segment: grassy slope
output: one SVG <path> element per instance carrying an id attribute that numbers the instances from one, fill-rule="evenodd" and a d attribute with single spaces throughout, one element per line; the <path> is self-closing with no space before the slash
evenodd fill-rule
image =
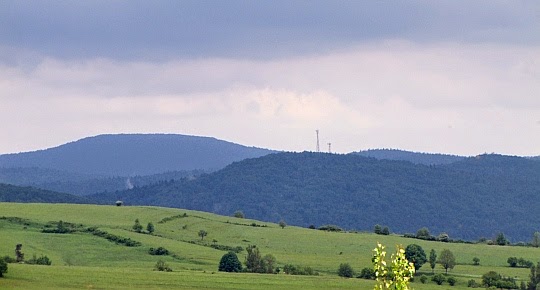
<path id="1" fill-rule="evenodd" d="M 81 233 L 62 235 L 41 233 L 38 226 L 30 226 L 23 230 L 23 225 L 0 220 L 0 256 L 13 255 L 15 244 L 22 243 L 26 257 L 44 254 L 53 260 L 52 267 L 10 264 L 6 279 L 0 279 L 0 288 L 86 288 L 90 286 L 97 288 L 175 288 L 194 289 L 206 286 L 210 289 L 242 289 L 265 288 L 281 289 L 320 288 L 355 288 L 370 289 L 373 282 L 360 279 L 340 279 L 335 273 L 340 263 L 348 262 L 357 270 L 370 266 L 371 251 L 379 241 L 393 250 L 394 245 L 417 243 L 428 253 L 432 248 L 439 252 L 446 247 L 456 255 L 458 264 L 451 273 L 461 277 L 458 289 L 466 286 L 466 280 L 494 270 L 508 276 L 516 276 L 522 279 L 527 279 L 528 269 L 508 268 L 506 261 L 509 256 L 523 257 L 536 262 L 540 256 L 540 249 L 531 248 L 457 244 L 450 244 L 407 239 L 395 236 L 381 236 L 368 233 L 332 233 L 295 227 L 280 228 L 275 224 L 215 215 L 203 212 L 151 207 L 121 207 L 89 205 L 0 203 L 0 216 L 25 218 L 37 223 L 62 220 L 68 222 L 94 226 L 113 234 L 131 238 L 140 242 L 143 246 L 131 248 L 117 245 L 101 238 Z M 233 246 L 257 245 L 263 254 L 271 253 L 277 258 L 279 266 L 289 263 L 313 267 L 322 274 L 318 277 L 297 277 L 281 275 L 266 275 L 217 273 L 217 265 L 224 252 L 212 248 L 190 243 L 200 240 L 196 233 L 203 228 L 209 233 L 205 240 L 210 245 L 215 238 L 218 244 Z M 162 246 L 176 254 L 178 258 L 162 257 L 175 271 L 171 273 L 159 273 L 151 271 L 158 257 L 147 254 L 148 248 Z M 156 226 L 156 236 L 134 233 L 129 230 L 137 217 L 145 227 L 149 221 Z M 158 223 L 161 219 L 185 213 L 189 216 L 164 223 Z M 425 285 L 414 283 L 415 289 L 429 289 L 435 285 Z M 480 258 L 481 266 L 471 266 L 473 256 Z M 255 227 L 233 224 L 238 223 L 249 225 L 253 222 L 268 227 Z M 429 265 L 425 264 L 420 272 L 430 272 Z M 245 251 L 238 257 L 243 261 Z"/>

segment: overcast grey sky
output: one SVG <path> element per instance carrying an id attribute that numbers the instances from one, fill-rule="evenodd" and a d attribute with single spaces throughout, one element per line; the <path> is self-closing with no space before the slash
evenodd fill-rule
<path id="1" fill-rule="evenodd" d="M 78 1 L 1 1 L 0 9 L 0 154 L 40 149 L 102 133 L 158 132 L 210 136 L 246 145 L 283 150 L 299 151 L 315 149 L 315 129 L 320 129 L 321 143 L 331 142 L 335 152 L 348 152 L 371 148 L 397 148 L 416 151 L 472 155 L 489 152 L 517 155 L 540 155 L 540 1 Z"/>

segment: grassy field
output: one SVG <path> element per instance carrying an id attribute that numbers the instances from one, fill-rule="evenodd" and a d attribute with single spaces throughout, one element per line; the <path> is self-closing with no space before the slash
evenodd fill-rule
<path id="1" fill-rule="evenodd" d="M 458 278 L 457 286 L 413 283 L 414 289 L 466 289 L 467 280 L 473 278 L 479 281 L 481 275 L 491 270 L 520 279 L 527 279 L 528 269 L 509 268 L 506 259 L 511 256 L 522 257 L 535 262 L 540 261 L 540 249 L 534 248 L 441 243 L 410 239 L 392 235 L 384 236 L 367 233 L 334 233 L 289 226 L 282 229 L 277 224 L 220 216 L 202 212 L 156 207 L 124 207 L 88 205 L 0 203 L 0 217 L 17 217 L 26 219 L 26 224 L 0 219 L 0 256 L 14 256 L 15 244 L 22 243 L 26 260 L 34 255 L 47 255 L 53 262 L 52 266 L 44 266 L 21 264 L 9 264 L 9 271 L 0 282 L 0 289 L 130 289 L 134 288 L 145 289 L 314 289 L 369 289 L 373 287 L 373 281 L 358 279 L 342 279 L 335 274 L 340 263 L 349 263 L 357 272 L 366 267 L 370 267 L 371 252 L 378 242 L 387 246 L 393 252 L 396 244 L 406 245 L 416 243 L 423 247 L 425 251 L 449 249 L 455 254 L 458 264 L 450 273 Z M 274 254 L 280 267 L 287 263 L 312 267 L 322 275 L 316 276 L 263 275 L 242 273 L 234 274 L 217 272 L 218 261 L 225 252 L 211 248 L 212 243 L 233 247 L 253 244 L 260 248 L 261 254 Z M 48 234 L 40 232 L 44 224 L 60 220 L 89 227 L 93 226 L 114 235 L 130 238 L 141 243 L 140 247 L 127 247 L 113 243 L 103 238 L 80 232 L 69 234 Z M 142 225 L 152 222 L 156 230 L 154 235 L 135 233 L 131 229 L 135 219 L 139 219 Z M 168 249 L 174 256 L 153 256 L 148 254 L 148 248 L 160 246 Z M 170 273 L 152 271 L 157 259 L 163 259 L 174 271 Z M 202 241 L 197 234 L 202 228 L 209 233 Z M 420 274 L 432 272 L 426 263 L 420 270 Z M 480 258 L 480 266 L 472 266 L 472 257 Z M 238 255 L 242 262 L 246 256 L 244 251 Z M 165 218 L 171 218 L 167 222 L 159 223 Z M 438 265 L 436 272 L 444 271 Z"/>

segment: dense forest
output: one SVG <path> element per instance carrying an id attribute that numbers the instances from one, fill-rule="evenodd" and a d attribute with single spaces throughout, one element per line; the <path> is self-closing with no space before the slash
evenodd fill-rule
<path id="1" fill-rule="evenodd" d="M 87 195 L 102 192 L 111 192 L 125 190 L 137 186 L 144 186 L 164 181 L 179 180 L 183 178 L 192 178 L 205 172 L 201 170 L 179 171 L 170 171 L 154 175 L 124 177 L 120 176 L 111 177 L 94 175 L 89 175 L 51 169 L 33 168 L 0 168 L 0 183 L 12 184 L 22 186 L 30 186 L 53 191 L 62 192 L 78 195 Z"/>
<path id="2" fill-rule="evenodd" d="M 86 138 L 50 149 L 14 154 L 8 154 L 0 155 L 0 167 L 6 168 L 21 167 L 32 167 L 52 169 L 84 174 L 106 176 L 126 176 L 158 174 L 168 171 L 195 170 L 211 170 L 220 169 L 233 162 L 249 158 L 259 157 L 274 152 L 269 150 L 245 146 L 208 137 L 202 137 L 172 134 L 120 134 L 118 135 L 101 135 Z"/>
<path id="3" fill-rule="evenodd" d="M 423 153 L 413 152 L 395 149 L 371 149 L 369 150 L 354 152 L 351 154 L 356 154 L 367 157 L 372 157 L 377 159 L 394 160 L 408 161 L 416 164 L 433 165 L 444 164 L 448 164 L 463 160 L 465 157 L 461 156 L 442 154 L 427 153 Z"/>
<path id="4" fill-rule="evenodd" d="M 429 166 L 402 161 L 380 160 L 350 154 L 344 155 L 303 152 L 305 153 L 278 153 L 234 163 L 219 171 L 190 180 L 168 182 L 121 192 L 99 194 L 91 196 L 96 202 L 111 203 L 120 198 L 127 204 L 156 205 L 200 210 L 229 215 L 240 209 L 248 217 L 269 221 L 285 220 L 289 224 L 302 226 L 332 224 L 353 230 L 371 230 L 376 223 L 390 226 L 393 231 L 402 233 L 413 232 L 422 227 L 427 227 L 435 234 L 446 232 L 452 238 L 477 239 L 481 237 L 492 238 L 501 230 L 513 241 L 526 240 L 538 229 L 537 221 L 540 216 L 540 162 L 518 157 L 495 155 L 480 155 L 449 164 Z"/>
<path id="5" fill-rule="evenodd" d="M 22 187 L 6 184 L 0 183 L 0 202 L 17 202 L 30 203 L 28 202 L 37 203 L 91 203 L 86 198 L 64 193 L 60 193 L 46 190 L 39 189 L 31 187 Z"/>

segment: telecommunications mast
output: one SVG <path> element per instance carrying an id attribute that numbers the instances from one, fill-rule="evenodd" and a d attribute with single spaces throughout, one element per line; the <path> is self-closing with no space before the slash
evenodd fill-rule
<path id="1" fill-rule="evenodd" d="M 331 150 L 331 144 L 333 143 L 328 143 L 328 153 L 332 153 Z"/>
<path id="2" fill-rule="evenodd" d="M 316 152 L 319 153 L 320 151 L 319 135 L 319 131 L 318 129 L 314 131 L 316 131 L 316 138 L 317 136 L 316 145 Z"/>

